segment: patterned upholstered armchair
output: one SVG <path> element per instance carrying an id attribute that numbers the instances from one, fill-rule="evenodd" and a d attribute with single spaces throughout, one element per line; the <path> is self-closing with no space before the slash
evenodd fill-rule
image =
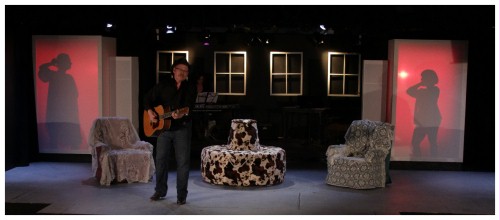
<path id="1" fill-rule="evenodd" d="M 128 182 L 142 182 L 146 183 L 150 181 L 155 171 L 154 160 L 152 154 L 153 147 L 150 143 L 140 140 L 137 132 L 128 118 L 120 117 L 102 117 L 95 120 L 90 130 L 88 143 L 90 144 L 92 159 L 92 168 L 93 176 L 98 180 L 100 184 L 109 186 L 112 181 L 122 182 L 126 180 Z"/>
<path id="2" fill-rule="evenodd" d="M 394 126 L 390 124 L 377 121 L 363 120 L 357 120 L 352 122 L 345 135 L 345 144 L 341 145 L 330 145 L 326 153 L 327 159 L 328 173 L 326 179 L 327 184 L 358 189 L 367 189 L 379 187 L 385 187 L 385 184 L 390 182 L 388 167 L 392 143 Z"/>

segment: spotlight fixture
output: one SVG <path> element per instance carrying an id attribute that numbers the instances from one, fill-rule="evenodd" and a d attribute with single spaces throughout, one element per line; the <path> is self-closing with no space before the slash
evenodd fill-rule
<path id="1" fill-rule="evenodd" d="M 334 31 L 332 27 L 328 27 L 322 24 L 320 26 L 319 24 L 319 29 L 317 30 L 320 34 L 325 35 L 333 35 L 334 33 Z"/>
<path id="2" fill-rule="evenodd" d="M 327 36 L 321 33 L 316 32 L 313 36 L 312 38 L 314 43 L 316 46 L 320 46 L 325 45 L 327 40 Z"/>
<path id="3" fill-rule="evenodd" d="M 105 28 L 104 28 L 106 32 L 110 33 L 111 32 L 115 30 L 116 26 L 111 22 L 106 22 L 105 24 Z"/>
<path id="4" fill-rule="evenodd" d="M 259 36 L 253 34 L 250 36 L 249 37 L 247 41 L 247 45 L 250 46 L 259 46 L 262 42 L 262 41 Z"/>
<path id="5" fill-rule="evenodd" d="M 168 25 L 167 24 L 165 30 L 166 34 L 171 34 L 175 33 L 176 29 L 176 26 Z"/>
<path id="6" fill-rule="evenodd" d="M 249 46 L 267 46 L 271 44 L 272 40 L 270 37 L 264 34 L 260 34 L 260 33 L 258 34 L 251 34 L 247 39 L 246 44 Z"/>
<path id="7" fill-rule="evenodd" d="M 200 36 L 200 41 L 202 42 L 203 46 L 210 46 L 210 43 L 212 38 L 211 34 L 209 30 L 204 30 Z"/>

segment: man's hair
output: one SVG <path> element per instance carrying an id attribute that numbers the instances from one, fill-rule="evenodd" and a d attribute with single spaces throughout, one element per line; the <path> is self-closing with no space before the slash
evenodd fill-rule
<path id="1" fill-rule="evenodd" d="M 190 65 L 188 61 L 187 62 L 186 58 L 182 58 L 175 60 L 171 67 L 171 71 L 173 72 L 173 70 L 177 65 L 182 64 L 186 65 L 188 67 L 188 71 L 190 69 Z"/>

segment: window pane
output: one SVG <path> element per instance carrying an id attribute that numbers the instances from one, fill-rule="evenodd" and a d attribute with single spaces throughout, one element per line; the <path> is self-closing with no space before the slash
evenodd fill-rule
<path id="1" fill-rule="evenodd" d="M 343 73 L 343 56 L 341 55 L 332 55 L 331 58 L 331 66 L 330 73 Z"/>
<path id="2" fill-rule="evenodd" d="M 244 93 L 244 75 L 242 74 L 231 74 L 231 93 Z"/>
<path id="3" fill-rule="evenodd" d="M 216 72 L 221 73 L 219 72 L 228 73 L 229 71 L 229 54 L 216 54 Z"/>
<path id="4" fill-rule="evenodd" d="M 359 65 L 359 56 L 357 55 L 347 55 L 346 58 L 346 68 L 345 73 L 348 74 L 357 74 L 360 72 L 358 71 Z"/>
<path id="5" fill-rule="evenodd" d="M 300 94 L 300 75 L 288 75 L 288 93 L 296 94 Z"/>
<path id="6" fill-rule="evenodd" d="M 159 53 L 158 57 L 159 71 L 170 71 L 170 66 L 172 62 L 171 59 L 171 53 Z"/>
<path id="7" fill-rule="evenodd" d="M 171 76 L 171 73 L 159 73 L 159 82 L 164 81 L 166 79 L 171 78 L 172 74 Z"/>
<path id="8" fill-rule="evenodd" d="M 283 75 L 280 75 L 276 76 L 272 76 L 272 92 L 273 94 L 280 93 L 286 93 L 285 86 L 285 82 L 286 84 L 285 77 L 287 77 Z"/>
<path id="9" fill-rule="evenodd" d="M 288 73 L 301 73 L 301 54 L 289 54 L 288 57 Z"/>
<path id="10" fill-rule="evenodd" d="M 186 54 L 184 53 L 174 53 L 174 61 L 180 59 L 181 58 L 185 58 L 186 60 Z"/>
<path id="11" fill-rule="evenodd" d="M 356 76 L 346 76 L 345 90 L 345 94 L 358 95 L 358 77 Z"/>
<path id="12" fill-rule="evenodd" d="M 272 73 L 285 73 L 286 69 L 286 55 L 284 54 L 274 54 L 273 56 L 273 60 Z"/>
<path id="13" fill-rule="evenodd" d="M 244 55 L 242 54 L 232 54 L 231 57 L 231 72 L 243 73 L 244 71 Z"/>
<path id="14" fill-rule="evenodd" d="M 229 91 L 229 75 L 227 74 L 217 74 L 216 77 L 216 92 L 221 93 L 228 93 Z"/>
<path id="15" fill-rule="evenodd" d="M 343 77 L 341 76 L 330 76 L 330 94 L 343 94 Z"/>

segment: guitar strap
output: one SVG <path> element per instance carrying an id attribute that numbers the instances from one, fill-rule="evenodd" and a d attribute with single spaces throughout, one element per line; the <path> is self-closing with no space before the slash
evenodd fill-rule
<path id="1" fill-rule="evenodd" d="M 180 102 L 181 106 L 185 106 L 186 98 L 187 84 L 187 80 L 183 82 L 182 81 L 181 90 L 181 98 Z"/>

